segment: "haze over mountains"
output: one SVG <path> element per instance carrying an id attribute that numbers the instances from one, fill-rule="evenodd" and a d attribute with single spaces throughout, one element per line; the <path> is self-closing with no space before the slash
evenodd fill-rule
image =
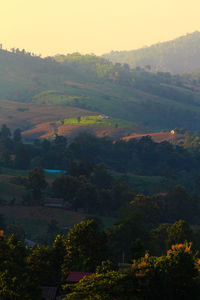
<path id="1" fill-rule="evenodd" d="M 0 49 L 0 99 L 5 100 L 1 102 L 1 123 L 6 123 L 12 127 L 16 123 L 17 127 L 34 132 L 34 137 L 45 136 L 47 128 L 53 134 L 60 132 L 65 135 L 71 134 L 71 129 L 81 127 L 94 128 L 101 128 L 101 134 L 106 135 L 118 131 L 118 137 L 135 133 L 165 130 L 170 130 L 176 127 L 191 130 L 200 130 L 200 71 L 200 32 L 195 32 L 178 39 L 132 52 L 115 52 L 103 57 L 98 57 L 94 55 L 82 55 L 78 53 L 42 58 L 28 53 L 24 50 L 12 49 L 12 51 Z M 98 116 L 99 114 L 109 116 L 110 122 L 100 120 L 94 117 L 91 122 L 90 116 Z M 44 113 L 46 104 L 54 113 L 49 119 Z M 106 59 L 107 57 L 115 62 L 122 62 L 126 64 L 113 63 Z M 172 75 L 168 71 L 175 73 L 180 72 L 180 75 Z M 69 118 L 79 118 L 79 123 Z M 80 120 L 84 116 L 89 118 Z M 138 65 L 142 67 L 131 68 Z M 11 104 L 6 106 L 7 101 Z M 36 112 L 34 117 L 32 111 Z M 28 119 L 28 123 L 24 119 Z"/>
<path id="2" fill-rule="evenodd" d="M 170 72 L 174 74 L 187 72 L 191 72 L 195 70 L 199 67 L 200 63 L 200 32 L 196 30 L 196 32 L 182 36 L 174 40 L 166 42 L 154 44 L 152 46 L 130 51 L 113 51 L 109 53 L 103 55 L 103 57 L 115 63 L 126 63 L 133 67 L 141 66 L 140 67 L 150 66 L 153 71 L 157 71 Z"/>

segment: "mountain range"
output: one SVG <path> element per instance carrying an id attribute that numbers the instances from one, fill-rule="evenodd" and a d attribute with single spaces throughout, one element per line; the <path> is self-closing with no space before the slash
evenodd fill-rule
<path id="1" fill-rule="evenodd" d="M 200 130 L 200 72 L 189 67 L 186 69 L 187 73 L 175 75 L 168 72 L 156 71 L 150 66 L 142 67 L 134 68 L 126 63 L 113 63 L 106 58 L 93 55 L 82 55 L 78 53 L 42 58 L 22 50 L 16 49 L 8 50 L 0 49 L 0 122 L 16 127 L 20 127 L 24 132 L 24 136 L 32 135 L 36 137 L 50 137 L 60 132 L 64 135 L 71 134 L 73 130 L 97 128 L 93 131 L 102 135 L 113 135 L 118 137 L 144 132 L 169 131 L 175 128 L 184 128 L 188 130 Z M 164 60 L 171 62 L 163 48 L 170 49 L 169 45 L 178 43 L 183 46 L 178 48 L 174 47 L 176 54 L 182 61 L 183 65 L 190 64 L 190 61 L 195 61 L 194 65 L 198 68 L 200 51 L 197 46 L 194 54 L 195 45 L 200 39 L 200 33 L 196 32 L 171 42 L 152 47 L 160 51 Z M 182 58 L 181 53 L 187 53 L 191 49 L 191 60 Z M 100 120 L 102 115 L 108 117 L 110 121 Z M 46 135 L 47 127 L 50 134 Z"/>

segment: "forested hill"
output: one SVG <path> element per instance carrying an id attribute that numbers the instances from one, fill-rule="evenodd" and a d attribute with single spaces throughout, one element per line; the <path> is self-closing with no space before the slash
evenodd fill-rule
<path id="1" fill-rule="evenodd" d="M 103 58 L 92 55 L 82 55 L 78 53 L 49 57 L 44 59 L 26 52 L 25 50 L 14 49 L 11 51 L 0 49 L 0 99 L 16 101 L 24 103 L 24 108 L 27 112 L 28 106 L 25 105 L 29 103 L 34 106 L 43 105 L 51 105 L 68 108 L 69 113 L 72 107 L 87 110 L 83 115 L 92 115 L 91 112 L 98 114 L 104 114 L 112 118 L 130 121 L 144 128 L 144 126 L 154 130 L 171 129 L 175 127 L 191 130 L 200 130 L 200 83 L 199 76 L 194 74 L 185 76 L 161 72 L 154 73 L 141 68 L 132 69 L 127 65 L 114 64 Z M 7 112 L 10 121 L 14 122 L 15 114 Z M 1 101 L 1 117 L 5 115 L 3 101 Z M 51 118 L 51 122 L 59 120 Z M 9 124 L 6 120 L 0 121 Z"/>
<path id="2" fill-rule="evenodd" d="M 145 67 L 149 68 L 149 66 L 155 71 L 161 71 L 174 73 L 174 74 L 187 72 L 191 72 L 200 67 L 200 32 L 196 30 L 196 32 L 182 36 L 174 40 L 162 43 L 158 43 L 153 45 L 149 47 L 145 47 L 137 50 L 127 51 L 113 51 L 107 54 L 103 55 L 103 57 L 115 63 L 126 63 L 133 67 Z"/>

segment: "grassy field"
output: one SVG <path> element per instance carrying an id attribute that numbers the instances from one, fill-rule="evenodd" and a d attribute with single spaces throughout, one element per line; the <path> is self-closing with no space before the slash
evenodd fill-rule
<path id="1" fill-rule="evenodd" d="M 151 176 L 142 176 L 130 175 L 128 179 L 128 183 L 133 189 L 134 190 L 138 192 L 136 193 L 153 194 L 158 193 L 165 192 L 168 185 L 168 183 L 167 179 L 163 177 Z"/>
<path id="2" fill-rule="evenodd" d="M 4 168 L 2 166 L 0 173 L 1 174 L 12 176 L 26 176 L 28 175 L 28 171 L 26 170 L 20 170 L 16 169 Z"/>
<path id="3" fill-rule="evenodd" d="M 67 233 L 68 229 L 75 224 L 76 224 L 83 220 L 87 217 L 95 217 L 82 213 L 55 208 L 50 208 L 42 206 L 35 206 L 31 207 L 22 205 L 23 196 L 26 192 L 25 187 L 11 183 L 12 178 L 19 176 L 28 177 L 28 171 L 5 168 L 1 168 L 0 181 L 0 212 L 5 218 L 7 225 L 17 223 L 21 225 L 25 232 L 26 238 L 31 239 L 35 241 L 39 241 L 44 240 L 47 233 L 48 224 L 53 220 L 57 222 L 59 229 L 62 233 Z M 107 227 L 111 227 L 116 219 L 111 218 L 103 217 L 99 219 L 101 219 L 104 226 Z M 46 180 L 50 183 L 59 175 L 57 174 L 45 173 Z M 13 199 L 15 199 L 15 204 L 11 205 Z"/>
<path id="4" fill-rule="evenodd" d="M 21 205 L 23 197 L 23 196 L 26 192 L 26 191 L 25 187 L 18 185 L 12 183 L 12 178 L 21 176 L 23 177 L 27 177 L 29 172 L 28 170 L 21 170 L 6 168 L 1 168 L 0 177 L 0 203 L 9 204 L 14 198 L 16 199 L 15 203 L 18 205 Z M 59 174 L 53 173 L 45 173 L 45 177 L 48 183 L 50 183 L 54 180 L 55 180 L 58 175 L 59 177 Z"/>
<path id="5" fill-rule="evenodd" d="M 39 206 L 30 207 L 24 206 L 0 206 L 0 213 L 5 216 L 7 224 L 17 223 L 21 225 L 25 231 L 26 238 L 31 239 L 35 241 L 39 240 L 45 236 L 47 232 L 48 224 L 53 220 L 57 221 L 57 223 L 62 232 L 67 233 L 68 229 L 72 226 L 80 222 L 85 219 L 88 215 L 77 212 L 71 211 L 55 208 L 51 208 Z M 102 221 L 105 227 L 111 227 L 116 219 L 103 217 Z"/>
<path id="6" fill-rule="evenodd" d="M 90 126 L 102 126 L 114 128 L 123 127 L 133 127 L 136 125 L 132 122 L 126 121 L 124 120 L 111 118 L 107 116 L 106 117 L 102 117 L 101 115 L 97 116 L 81 116 L 76 118 L 72 118 L 64 119 L 63 122 L 61 120 L 60 122 L 69 125 Z"/>
<path id="7" fill-rule="evenodd" d="M 3 203 L 7 203 L 7 204 L 15 198 L 17 203 L 20 203 L 22 200 L 22 195 L 24 194 L 25 190 L 26 189 L 22 186 L 17 185 L 9 183 L 9 182 L 4 181 L 0 181 L 0 202 Z"/>
<path id="8" fill-rule="evenodd" d="M 152 194 L 161 193 L 166 191 L 169 187 L 169 182 L 165 177 L 153 176 L 142 176 L 131 174 L 114 173 L 113 175 L 115 179 L 120 178 L 124 178 L 127 183 L 132 189 L 134 193 L 139 194 L 137 193 Z"/>

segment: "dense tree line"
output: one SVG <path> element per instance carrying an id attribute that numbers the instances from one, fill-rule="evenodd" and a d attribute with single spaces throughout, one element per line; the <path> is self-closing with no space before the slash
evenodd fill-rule
<path id="1" fill-rule="evenodd" d="M 23 169 L 29 169 L 34 167 L 38 167 L 60 169 L 75 172 L 76 165 L 81 169 L 81 163 L 88 162 L 86 167 L 90 173 L 90 164 L 104 163 L 110 170 L 121 172 L 132 172 L 139 175 L 162 176 L 171 176 L 171 174 L 179 174 L 184 171 L 188 174 L 194 172 L 199 172 L 199 151 L 189 151 L 180 146 L 174 146 L 168 142 L 156 143 L 148 136 L 138 139 L 132 139 L 127 142 L 122 140 L 114 142 L 108 138 L 98 138 L 90 134 L 85 133 L 81 134 L 75 138 L 68 145 L 66 137 L 60 136 L 56 136 L 54 140 L 35 140 L 33 144 L 26 144 L 22 142 L 19 128 L 15 131 L 12 138 L 10 129 L 6 125 L 2 125 L 0 133 L 0 166 Z"/>
<path id="2" fill-rule="evenodd" d="M 47 189 L 47 185 L 43 169 L 60 169 L 67 173 L 60 176 L 48 187 L 48 196 L 60 197 L 69 203 L 71 208 L 75 210 L 82 208 L 86 212 L 94 213 L 98 211 L 101 214 L 114 214 L 122 207 L 133 201 L 141 204 L 143 202 L 152 203 L 151 209 L 156 205 L 158 218 L 164 221 L 174 221 L 178 218 L 191 219 L 196 223 L 198 212 L 198 202 L 200 165 L 199 164 L 200 153 L 198 147 L 188 147 L 189 143 L 187 137 L 185 140 L 185 146 L 189 149 L 179 146 L 175 146 L 167 142 L 157 143 L 153 142 L 148 136 L 138 140 L 134 139 L 127 141 L 113 141 L 107 138 L 98 138 L 89 134 L 82 134 L 78 136 L 68 144 L 67 138 L 60 136 L 56 136 L 54 140 L 35 140 L 33 144 L 26 144 L 22 142 L 20 130 L 15 130 L 12 136 L 8 127 L 3 125 L 0 132 L 0 166 L 16 169 L 32 170 L 29 174 L 29 178 L 18 177 L 12 178 L 12 183 L 25 186 L 29 194 L 24 195 L 24 203 L 29 205 L 42 203 L 42 191 Z M 177 183 L 185 185 L 189 191 L 198 195 L 188 195 L 186 191 L 176 190 L 177 195 L 173 196 L 173 192 L 169 193 L 167 197 L 140 198 L 136 201 L 134 198 L 137 191 L 127 184 L 128 182 L 126 174 L 130 173 L 135 175 L 162 176 L 168 179 L 169 184 L 164 191 L 173 190 L 173 186 Z M 180 202 L 182 200 L 182 207 L 176 216 Z M 197 138 L 194 139 L 197 145 L 198 145 Z"/>
<path id="3" fill-rule="evenodd" d="M 7 238 L 1 231 L 0 242 L 0 291 L 1 299 L 42 299 L 40 286 L 57 286 L 60 294 L 67 293 L 66 299 L 129 299 L 146 300 L 165 299 L 197 299 L 200 287 L 200 279 L 198 254 L 190 241 L 195 241 L 194 233 L 186 222 L 180 220 L 172 225 L 164 224 L 153 231 L 148 231 L 151 236 L 151 243 L 147 246 L 146 239 L 147 233 L 141 235 L 142 231 L 140 229 L 141 241 L 135 238 L 136 232 L 140 225 L 136 220 L 135 225 L 137 226 L 130 236 L 123 236 L 129 229 L 129 223 L 123 221 L 117 232 L 116 228 L 107 232 L 100 229 L 96 221 L 90 219 L 74 226 L 66 236 L 58 236 L 51 246 L 36 245 L 33 249 L 29 249 L 13 235 Z M 123 261 L 116 255 L 117 245 L 124 245 L 125 238 L 130 247 L 129 256 L 125 256 L 125 261 L 131 263 L 123 271 L 119 269 L 118 263 Z M 72 271 L 93 272 L 92 276 L 84 279 L 74 285 L 66 284 L 67 275 Z M 151 256 L 147 250 L 154 254 L 156 249 L 156 256 Z M 115 245 L 113 239 L 110 235 L 115 235 Z"/>

